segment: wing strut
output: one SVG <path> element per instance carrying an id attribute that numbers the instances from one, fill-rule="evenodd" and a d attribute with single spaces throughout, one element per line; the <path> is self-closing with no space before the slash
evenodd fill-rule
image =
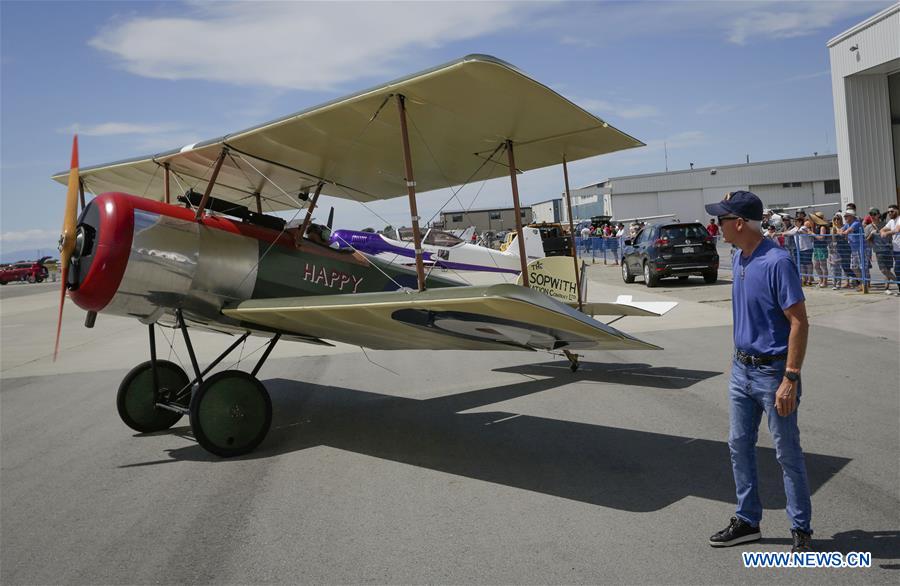
<path id="1" fill-rule="evenodd" d="M 517 238 L 521 267 L 522 283 L 524 287 L 529 288 L 529 283 L 527 269 L 528 261 L 526 255 L 523 233 L 519 197 L 516 174 L 516 169 L 514 155 L 513 144 L 511 140 L 507 140 L 506 142 L 512 191 L 514 206 Z"/>
<path id="2" fill-rule="evenodd" d="M 164 169 L 164 200 L 167 204 L 171 203 L 170 192 L 170 163 L 166 161 L 163 165 Z"/>
<path id="3" fill-rule="evenodd" d="M 422 244 L 416 200 L 416 184 L 413 173 L 406 117 L 405 98 L 402 94 L 397 94 L 397 99 L 401 129 L 401 135 L 404 154 L 406 175 L 406 182 L 409 200 L 415 252 L 417 277 L 419 291 L 425 291 L 425 279 Z"/>
<path id="4" fill-rule="evenodd" d="M 215 164 L 215 166 L 204 193 L 197 209 L 195 217 L 197 221 L 201 220 L 212 190 L 215 185 L 217 179 L 223 163 L 228 153 L 228 148 L 223 148 Z"/>
<path id="5" fill-rule="evenodd" d="M 317 204 L 319 196 L 325 182 L 319 181 L 317 185 L 313 196 L 308 207 L 307 212 L 300 229 L 298 243 L 301 243 L 311 222 L 313 212 Z"/>
<path id="6" fill-rule="evenodd" d="M 566 201 L 570 231 L 571 241 L 571 254 L 573 258 L 578 299 L 578 308 L 580 312 L 583 307 L 583 303 L 580 273 L 578 269 L 578 261 L 577 252 L 575 246 L 575 236 L 573 220 L 572 207 L 566 158 L 564 154 L 562 161 L 566 197 Z"/>

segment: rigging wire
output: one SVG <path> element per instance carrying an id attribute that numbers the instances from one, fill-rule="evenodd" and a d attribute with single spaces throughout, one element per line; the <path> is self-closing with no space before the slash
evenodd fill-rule
<path id="1" fill-rule="evenodd" d="M 374 267 L 398 287 L 398 290 L 402 290 L 409 294 L 411 293 L 411 289 L 410 291 L 409 288 L 403 286 L 383 270 L 377 264 L 371 260 L 368 260 L 369 264 Z M 363 254 L 359 251 L 343 238 L 339 235 L 336 237 L 345 244 L 352 250 L 357 253 Z"/>
<path id="2" fill-rule="evenodd" d="M 187 194 L 187 190 L 185 189 L 183 184 L 179 180 L 179 174 L 174 171 L 170 171 L 170 175 L 174 178 L 179 187 L 182 191 L 183 194 Z M 193 210 L 193 206 L 190 201 L 190 199 L 186 197 L 185 199 L 187 202 L 188 208 Z"/>
<path id="3" fill-rule="evenodd" d="M 155 168 L 153 173 L 147 183 L 142 194 L 142 197 L 146 197 L 147 192 L 152 184 L 161 166 L 157 162 L 157 167 Z"/>
<path id="4" fill-rule="evenodd" d="M 207 173 L 209 173 L 216 164 L 218 157 L 216 157 L 207 167 L 203 173 L 198 177 L 196 182 L 192 185 L 190 189 L 192 189 L 197 186 L 200 182 L 204 181 Z M 209 183 L 209 181 L 206 182 Z"/>
<path id="5" fill-rule="evenodd" d="M 482 162 L 479 166 L 459 188 L 454 191 L 451 187 L 451 197 L 436 211 L 429 220 L 430 224 L 439 213 L 455 198 L 463 209 L 465 214 L 468 215 L 469 210 L 474 206 L 475 202 L 486 184 L 487 180 L 482 181 L 482 184 L 472 201 L 468 209 L 466 207 L 458 196 L 459 192 L 481 171 L 488 162 L 493 162 L 492 173 L 498 162 L 493 159 L 501 149 L 504 153 L 506 149 L 506 142 L 499 144 L 487 159 Z M 414 129 L 419 138 L 424 145 L 432 160 L 444 179 L 449 184 L 453 182 L 444 172 L 429 145 L 424 135 L 419 129 L 414 118 L 410 114 L 408 118 L 412 123 Z M 495 268 L 501 268 L 498 263 L 494 255 L 489 255 L 490 260 L 494 264 Z M 505 273 L 503 279 L 506 281 Z"/>
<path id="6" fill-rule="evenodd" d="M 240 363 L 243 357 L 243 354 L 246 344 L 247 337 L 246 339 L 245 337 L 241 345 L 239 356 L 237 362 L 238 368 L 240 365 Z"/>
<path id="7" fill-rule="evenodd" d="M 372 364 L 381 368 L 398 376 L 402 376 L 400 374 L 393 370 L 387 367 L 377 363 L 372 360 L 368 355 L 364 347 L 359 346 L 367 360 Z"/>
<path id="8" fill-rule="evenodd" d="M 259 257 L 252 267 L 238 284 L 236 289 L 239 289 L 253 272 L 257 270 L 260 263 L 265 258 L 281 237 L 286 232 L 288 223 L 293 221 L 304 208 L 297 208 L 290 220 L 284 224 L 276 238 L 268 245 L 263 253 Z M 246 159 L 243 155 L 239 154 L 239 157 L 251 167 L 255 171 L 267 181 L 288 197 L 291 197 L 280 186 L 254 166 L 251 162 Z"/>
<path id="9" fill-rule="evenodd" d="M 238 366 L 241 360 L 244 358 L 248 359 L 254 355 L 265 347 L 270 343 L 270 339 L 266 339 L 261 345 L 251 352 L 242 358 L 240 358 L 236 361 L 231 363 L 226 367 L 222 370 L 229 370 L 236 366 Z M 243 342 L 246 343 L 246 338 Z M 242 351 L 243 354 L 243 348 Z"/>
<path id="10" fill-rule="evenodd" d="M 163 336 L 166 340 L 169 345 L 169 355 L 168 359 L 170 360 L 173 352 L 181 367 L 184 369 L 185 365 L 177 351 L 174 347 L 174 335 L 171 339 L 166 335 L 165 331 L 166 327 L 160 326 L 160 331 Z"/>

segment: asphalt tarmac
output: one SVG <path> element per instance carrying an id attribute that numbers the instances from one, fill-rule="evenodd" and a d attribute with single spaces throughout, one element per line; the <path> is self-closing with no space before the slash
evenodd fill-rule
<path id="1" fill-rule="evenodd" d="M 167 433 L 135 434 L 117 418 L 115 392 L 127 370 L 148 358 L 146 327 L 132 320 L 99 316 L 95 329 L 82 328 L 83 313 L 70 303 L 65 311 L 61 360 L 51 362 L 57 285 L 10 285 L 0 290 L 0 433 L 0 580 L 1 584 L 312 583 L 554 583 L 897 583 L 900 572 L 900 347 L 900 300 L 895 297 L 806 290 L 813 326 L 805 370 L 799 423 L 813 495 L 816 550 L 872 552 L 871 569 L 744 569 L 741 551 L 789 551 L 790 536 L 779 469 L 767 430 L 760 431 L 759 460 L 764 511 L 763 542 L 726 549 L 710 549 L 706 538 L 726 525 L 735 507 L 727 442 L 728 414 L 726 391 L 731 351 L 730 285 L 666 282 L 658 290 L 622 283 L 615 266 L 590 267 L 590 299 L 603 300 L 630 293 L 637 300 L 678 300 L 682 304 L 663 318 L 624 318 L 613 326 L 666 348 L 662 351 L 589 353 L 575 375 L 557 355 L 519 352 L 364 352 L 349 346 L 325 349 L 294 343 L 280 344 L 260 375 L 273 399 L 274 429 L 255 453 L 232 461 L 212 457 L 194 442 L 185 418 Z M 197 335 L 201 359 L 207 361 L 230 342 L 221 335 Z M 262 341 L 250 338 L 241 366 L 253 368 L 247 357 Z M 183 344 L 176 342 L 171 356 L 186 363 Z M 166 339 L 159 338 L 161 357 L 170 355 Z"/>

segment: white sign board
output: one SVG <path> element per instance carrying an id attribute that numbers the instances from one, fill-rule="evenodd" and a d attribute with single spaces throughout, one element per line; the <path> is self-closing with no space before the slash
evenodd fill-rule
<path id="1" fill-rule="evenodd" d="M 553 257 L 547 257 L 533 261 L 527 265 L 528 278 L 530 287 L 535 290 L 566 303 L 577 303 L 578 299 L 576 280 L 575 266 L 572 257 L 564 256 L 557 256 Z M 522 285 L 521 273 L 517 280 L 517 284 Z"/>

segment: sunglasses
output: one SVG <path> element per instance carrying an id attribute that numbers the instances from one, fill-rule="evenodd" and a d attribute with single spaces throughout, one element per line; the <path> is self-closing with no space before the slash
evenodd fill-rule
<path id="1" fill-rule="evenodd" d="M 722 216 L 718 218 L 720 224 L 722 221 L 733 220 L 744 219 L 738 216 Z"/>

